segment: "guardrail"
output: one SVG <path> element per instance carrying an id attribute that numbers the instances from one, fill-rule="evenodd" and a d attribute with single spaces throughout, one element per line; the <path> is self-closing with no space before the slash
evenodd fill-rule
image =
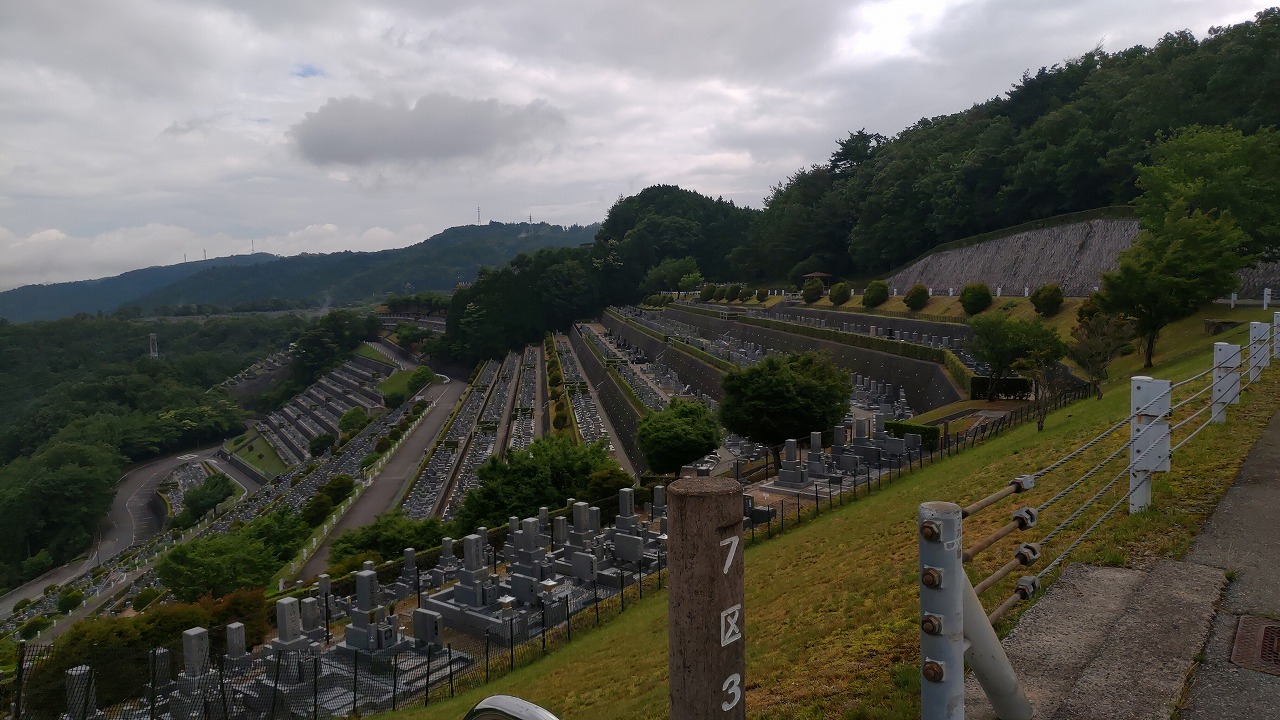
<path id="1" fill-rule="evenodd" d="M 1130 514 L 1143 513 L 1151 504 L 1152 474 L 1171 470 L 1173 454 L 1211 424 L 1225 423 L 1228 406 L 1239 402 L 1240 392 L 1258 379 L 1273 357 L 1280 357 L 1280 313 L 1274 314 L 1272 323 L 1250 323 L 1248 346 L 1218 342 L 1213 345 L 1213 366 L 1179 383 L 1140 375 L 1130 379 L 1131 414 L 1047 466 L 1012 479 L 1006 487 L 965 507 L 949 502 L 925 502 L 918 508 L 921 677 L 922 717 L 926 720 L 957 720 L 964 717 L 964 666 L 969 663 L 998 717 L 1008 720 L 1029 720 L 1034 713 L 992 626 L 1020 603 L 1035 597 L 1049 575 L 1126 503 Z M 1007 523 L 964 547 L 963 521 L 1011 496 L 1026 497 L 1044 477 L 1076 466 L 1089 468 L 1038 505 L 1025 504 L 1013 511 Z M 1015 533 L 1022 540 L 1012 550 L 1010 560 L 973 586 L 963 565 Z M 979 597 L 1016 572 L 1035 565 L 1052 554 L 1053 558 L 1038 573 L 1020 576 L 1010 594 L 988 613 Z M 1074 493 L 1090 492 L 1049 531 L 1036 539 L 1029 537 L 1041 518 Z M 1128 477 L 1128 488 L 1058 553 L 1047 552 L 1063 544 L 1064 537 Z M 1090 452 L 1104 453 L 1107 439 L 1129 427 L 1129 438 L 1092 466 L 1085 458 Z M 1089 482 L 1118 460 L 1121 467 L 1100 486 Z"/>

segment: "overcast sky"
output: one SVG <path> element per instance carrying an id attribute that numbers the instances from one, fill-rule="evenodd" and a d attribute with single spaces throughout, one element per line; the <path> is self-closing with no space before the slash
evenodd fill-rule
<path id="1" fill-rule="evenodd" d="M 599 222 L 615 199 L 656 183 L 675 184 L 758 208 L 768 189 L 802 166 L 826 160 L 838 139 L 861 127 L 890 136 L 922 117 L 954 112 L 1004 92 L 1025 71 L 1073 58 L 1100 44 L 1109 51 L 1154 42 L 1167 31 L 1188 29 L 1202 38 L 1210 26 L 1248 20 L 1267 3 L 1238 0 L 698 0 L 566 1 L 280 0 L 19 0 L 0 2 L 0 290 L 26 284 L 106 276 L 139 267 L 249 252 L 288 254 L 405 247 L 450 226 L 485 221 Z"/>

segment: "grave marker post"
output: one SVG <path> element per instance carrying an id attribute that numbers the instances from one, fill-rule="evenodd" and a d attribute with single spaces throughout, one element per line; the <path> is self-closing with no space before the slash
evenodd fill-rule
<path id="1" fill-rule="evenodd" d="M 669 538 L 668 542 L 669 584 L 669 717 L 696 720 L 706 718 L 745 718 L 744 575 L 741 541 L 743 500 L 741 486 L 730 478 L 694 477 L 680 479 L 669 486 Z"/>

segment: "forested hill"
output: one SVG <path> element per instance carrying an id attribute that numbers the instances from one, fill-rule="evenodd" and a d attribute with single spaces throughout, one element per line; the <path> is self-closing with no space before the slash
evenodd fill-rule
<path id="1" fill-rule="evenodd" d="M 171 284 L 204 270 L 218 267 L 254 264 L 276 259 L 272 255 L 260 253 L 188 262 L 176 265 L 151 267 L 131 271 L 109 278 L 42 285 L 27 285 L 0 293 L 0 317 L 15 322 L 52 319 L 84 313 L 110 312 L 137 296 Z"/>
<path id="2" fill-rule="evenodd" d="M 1280 123 L 1280 9 L 1259 12 L 1256 21 L 1211 30 L 1202 40 L 1185 31 L 1167 34 L 1151 48 L 1137 46 L 1109 54 L 1097 49 L 1063 65 L 1028 73 L 1005 95 L 954 114 L 922 119 L 892 138 L 861 130 L 838 144 L 827 163 L 800 170 L 773 190 L 761 215 L 752 225 L 748 242 L 730 255 L 736 280 L 765 280 L 785 273 L 791 281 L 812 269 L 860 277 L 879 274 L 913 259 L 937 244 L 1065 213 L 1128 203 L 1137 196 L 1135 164 L 1150 162 L 1152 146 L 1178 129 L 1193 125 L 1231 126 L 1247 135 Z"/>
<path id="3" fill-rule="evenodd" d="M 407 248 L 370 252 L 348 252 L 280 257 L 262 254 L 223 259 L 213 267 L 195 263 L 137 271 L 113 278 L 45 286 L 30 286 L 0 293 L 0 316 L 16 322 L 130 308 L 145 314 L 155 312 L 167 314 L 179 306 L 198 305 L 247 310 L 278 309 L 309 305 L 320 306 L 381 298 L 392 292 L 450 291 L 458 282 L 472 281 L 479 267 L 501 265 L 517 254 L 545 247 L 564 247 L 592 243 L 597 225 L 565 227 L 543 223 L 492 223 L 482 225 L 453 227 Z"/>

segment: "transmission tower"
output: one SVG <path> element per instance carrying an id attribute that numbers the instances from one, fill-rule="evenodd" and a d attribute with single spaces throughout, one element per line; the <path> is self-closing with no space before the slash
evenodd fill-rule
<path id="1" fill-rule="evenodd" d="M 151 358 L 159 358 L 158 343 L 157 337 L 155 333 L 149 333 L 149 352 Z"/>

